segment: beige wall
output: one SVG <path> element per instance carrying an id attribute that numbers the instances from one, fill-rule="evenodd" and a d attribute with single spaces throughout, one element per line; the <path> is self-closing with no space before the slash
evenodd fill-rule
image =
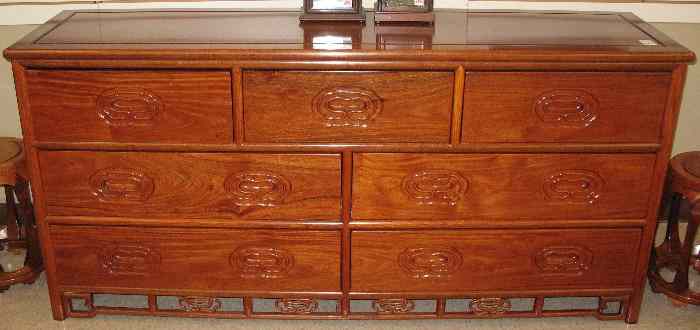
<path id="1" fill-rule="evenodd" d="M 700 150 L 700 136 L 696 130 L 700 127 L 700 64 L 690 67 L 683 98 L 683 104 L 678 126 L 674 148 L 674 153 L 692 150 Z M 0 62 L 0 136 L 21 136 L 20 126 L 16 108 L 17 107 L 12 76 L 9 63 L 3 58 Z M 676 40 L 700 55 L 700 24 L 661 23 L 653 24 Z M 4 49 L 25 34 L 35 27 L 26 24 L 16 26 L 0 26 L 0 49 Z"/>

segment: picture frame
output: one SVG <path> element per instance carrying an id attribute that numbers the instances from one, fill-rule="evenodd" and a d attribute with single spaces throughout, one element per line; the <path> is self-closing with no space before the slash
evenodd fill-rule
<path id="1" fill-rule="evenodd" d="M 318 21 L 323 22 L 334 21 L 357 22 L 365 22 L 365 14 L 363 9 L 361 0 L 304 0 L 303 5 L 303 12 L 300 18 L 301 23 L 306 22 Z"/>
<path id="2" fill-rule="evenodd" d="M 433 5 L 433 0 L 377 0 L 374 17 L 375 24 L 395 22 L 414 22 L 431 24 L 434 22 Z"/>

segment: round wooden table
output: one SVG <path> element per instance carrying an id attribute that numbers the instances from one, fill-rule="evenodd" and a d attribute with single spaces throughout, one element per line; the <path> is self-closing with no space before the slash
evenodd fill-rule
<path id="1" fill-rule="evenodd" d="M 663 243 L 652 251 L 648 275 L 651 287 L 654 292 L 660 292 L 666 294 L 672 301 L 682 304 L 691 304 L 700 305 L 700 293 L 692 290 L 689 285 L 689 273 L 691 268 L 700 272 L 700 265 L 697 255 L 693 255 L 694 242 L 700 220 L 700 152 L 688 152 L 677 155 L 671 160 L 668 184 L 672 198 L 666 235 Z M 684 241 L 679 240 L 678 218 L 681 202 L 685 200 L 689 203 L 690 215 Z M 671 281 L 664 280 L 661 273 L 664 269 L 675 272 Z"/>
<path id="2" fill-rule="evenodd" d="M 0 184 L 5 189 L 6 201 L 6 215 L 7 223 L 3 234 L 0 238 L 0 248 L 14 249 L 21 248 L 27 249 L 23 267 L 14 271 L 6 272 L 0 265 L 0 291 L 4 291 L 14 284 L 19 283 L 32 284 L 43 270 L 43 266 L 34 216 L 31 202 L 28 178 L 26 174 L 25 161 L 21 140 L 10 138 L 0 138 Z"/>

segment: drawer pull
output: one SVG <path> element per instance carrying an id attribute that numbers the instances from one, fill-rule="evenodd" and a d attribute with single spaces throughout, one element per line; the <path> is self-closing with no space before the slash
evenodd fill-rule
<path id="1" fill-rule="evenodd" d="M 323 122 L 326 127 L 367 127 L 369 122 L 373 120 L 383 109 L 383 101 L 374 91 L 363 88 L 355 87 L 334 87 L 325 89 L 315 96 L 312 102 L 312 110 L 322 117 Z"/>
<path id="2" fill-rule="evenodd" d="M 154 124 L 156 118 L 163 108 L 160 98 L 151 91 L 141 88 L 114 88 L 104 91 L 97 99 L 97 114 L 108 126 L 122 127 L 150 126 Z"/>
<path id="3" fill-rule="evenodd" d="M 280 175 L 267 172 L 242 172 L 231 175 L 227 178 L 224 184 L 227 192 L 234 196 L 234 205 L 241 207 L 249 207 L 253 206 L 270 207 L 281 204 L 291 191 L 292 187 L 290 181 Z"/>
<path id="4" fill-rule="evenodd" d="M 403 314 L 411 312 L 415 309 L 415 303 L 411 300 L 404 298 L 386 298 L 372 301 L 372 307 L 377 313 L 386 314 Z"/>
<path id="5" fill-rule="evenodd" d="M 91 176 L 89 180 L 93 195 L 103 202 L 143 202 L 149 199 L 154 191 L 154 180 L 139 170 L 127 168 L 110 168 L 100 170 Z"/>
<path id="6" fill-rule="evenodd" d="M 554 200 L 572 203 L 586 203 L 593 204 L 600 198 L 604 183 L 603 179 L 596 173 L 588 170 L 564 170 L 551 175 L 545 180 L 544 187 L 544 191 L 547 198 Z"/>
<path id="7" fill-rule="evenodd" d="M 427 170 L 420 170 L 404 177 L 402 184 L 403 191 L 412 199 L 422 205 L 447 205 L 454 206 L 464 195 L 468 189 L 469 185 L 468 180 L 456 171 L 439 169 L 429 169 Z"/>
<path id="8" fill-rule="evenodd" d="M 504 314 L 510 310 L 512 306 L 510 300 L 505 298 L 491 297 L 486 297 L 484 298 L 475 298 L 470 301 L 470 310 L 475 314 L 481 316 L 495 316 Z"/>
<path id="9" fill-rule="evenodd" d="M 221 300 L 217 298 L 211 297 L 187 296 L 183 296 L 178 299 L 178 304 L 181 309 L 188 312 L 216 312 L 220 310 L 222 306 Z"/>
<path id="10" fill-rule="evenodd" d="M 552 90 L 541 95 L 537 100 L 535 104 L 535 112 L 542 122 L 547 123 L 555 123 L 561 126 L 567 127 L 589 127 L 597 118 L 598 101 L 593 95 L 581 90 Z"/>
<path id="11" fill-rule="evenodd" d="M 156 248 L 137 244 L 121 243 L 104 243 L 99 253 L 100 267 L 105 274 L 111 275 L 143 276 L 157 273 L 161 260 L 160 254 Z"/>
<path id="12" fill-rule="evenodd" d="M 576 246 L 557 246 L 553 247 L 547 247 L 538 252 L 535 258 L 535 263 L 541 271 L 547 273 L 560 274 L 581 275 L 590 268 L 593 260 L 593 253 L 584 247 Z"/>
<path id="13" fill-rule="evenodd" d="M 453 248 L 411 248 L 403 251 L 399 256 L 398 262 L 403 271 L 415 278 L 439 278 L 448 276 L 457 271 L 461 266 L 463 261 L 461 253 L 457 250 Z"/>
<path id="14" fill-rule="evenodd" d="M 231 264 L 239 269 L 241 278 L 257 278 L 270 279 L 287 277 L 289 272 L 294 264 L 294 257 L 288 252 L 281 249 L 266 247 L 244 247 L 236 250 L 231 256 Z"/>
<path id="15" fill-rule="evenodd" d="M 310 314 L 316 312 L 318 308 L 318 303 L 315 299 L 305 298 L 301 298 L 297 299 L 293 298 L 282 298 L 275 301 L 275 306 L 277 310 L 284 314 Z"/>

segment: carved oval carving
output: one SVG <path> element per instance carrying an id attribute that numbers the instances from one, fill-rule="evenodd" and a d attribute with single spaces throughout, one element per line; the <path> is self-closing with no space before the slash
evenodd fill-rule
<path id="1" fill-rule="evenodd" d="M 141 276 L 158 273 L 161 257 L 157 248 L 134 243 L 124 243 L 106 242 L 101 244 L 99 252 L 100 268 L 103 273 L 109 275 L 118 275 Z"/>
<path id="2" fill-rule="evenodd" d="M 154 180 L 141 171 L 129 168 L 108 168 L 97 171 L 90 177 L 89 182 L 93 194 L 99 200 L 105 202 L 143 202 L 149 199 L 154 191 Z"/>
<path id="3" fill-rule="evenodd" d="M 545 123 L 551 123 L 566 127 L 589 127 L 598 117 L 598 102 L 596 98 L 588 92 L 581 90 L 563 90 L 552 90 L 544 93 L 538 97 L 534 107 L 535 112 L 540 120 Z"/>
<path id="4" fill-rule="evenodd" d="M 241 207 L 249 207 L 253 206 L 270 207 L 282 204 L 291 191 L 292 187 L 290 181 L 280 175 L 268 172 L 258 171 L 248 171 L 234 174 L 228 177 L 224 183 L 226 191 L 234 197 L 234 205 Z"/>
<path id="5" fill-rule="evenodd" d="M 411 300 L 404 298 L 386 298 L 372 301 L 372 307 L 377 313 L 386 314 L 401 314 L 408 313 L 413 311 L 415 307 L 415 303 Z"/>
<path id="6" fill-rule="evenodd" d="M 157 117 L 162 110 L 163 106 L 159 97 L 151 91 L 142 88 L 132 87 L 119 87 L 106 90 L 97 98 L 97 114 L 106 123 L 110 126 L 119 127 L 144 126 L 149 126 L 153 125 Z"/>
<path id="7" fill-rule="evenodd" d="M 318 303 L 315 299 L 305 298 L 280 298 L 275 303 L 277 310 L 284 314 L 310 314 L 318 310 Z"/>
<path id="8" fill-rule="evenodd" d="M 220 310 L 222 305 L 221 300 L 217 298 L 211 297 L 187 296 L 183 296 L 178 299 L 178 303 L 181 309 L 188 312 L 209 312 L 207 313 L 215 312 Z"/>
<path id="9" fill-rule="evenodd" d="M 312 110 L 321 117 L 325 126 L 330 127 L 365 127 L 383 110 L 383 100 L 373 91 L 359 87 L 332 87 L 323 90 L 315 96 L 312 102 Z"/>
<path id="10" fill-rule="evenodd" d="M 544 192 L 548 199 L 571 203 L 586 203 L 593 204 L 600 198 L 604 185 L 604 181 L 597 173 L 586 170 L 563 170 L 551 175 L 545 179 L 544 188 Z"/>
<path id="11" fill-rule="evenodd" d="M 420 204 L 429 205 L 447 205 L 454 206 L 465 194 L 469 187 L 468 180 L 458 172 L 450 170 L 440 169 L 427 169 L 414 172 L 403 178 L 402 185 L 403 191 L 413 200 Z"/>
<path id="12" fill-rule="evenodd" d="M 558 274 L 581 275 L 591 267 L 593 260 L 593 253 L 585 247 L 577 246 L 550 246 L 542 249 L 535 255 L 534 260 L 537 267 L 544 273 Z"/>
<path id="13" fill-rule="evenodd" d="M 453 248 L 413 248 L 404 250 L 399 256 L 398 261 L 399 265 L 403 271 L 415 278 L 435 278 L 446 277 L 457 271 L 462 265 L 463 259 L 461 253 L 457 250 Z"/>
<path id="14" fill-rule="evenodd" d="M 481 316 L 496 316 L 504 314 L 511 309 L 511 304 L 510 300 L 505 298 L 491 297 L 486 297 L 484 298 L 475 298 L 470 301 L 470 310 L 475 314 Z"/>
<path id="15" fill-rule="evenodd" d="M 267 279 L 282 278 L 288 276 L 289 272 L 294 264 L 294 259 L 292 254 L 284 250 L 270 247 L 240 247 L 231 256 L 231 264 L 239 269 L 241 278 L 262 278 Z"/>

